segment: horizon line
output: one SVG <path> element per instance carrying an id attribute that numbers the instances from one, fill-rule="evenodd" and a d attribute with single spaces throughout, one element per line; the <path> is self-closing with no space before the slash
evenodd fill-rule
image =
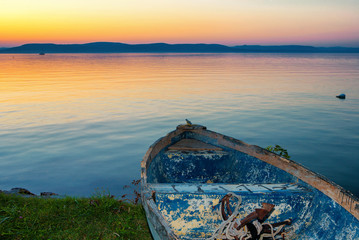
<path id="1" fill-rule="evenodd" d="M 239 45 L 231 46 L 220 44 L 196 43 L 171 44 L 167 43 L 159 43 L 131 44 L 119 42 L 90 42 L 86 43 L 61 44 L 53 43 L 29 43 L 14 47 L 6 48 L 0 48 L 0 54 L 18 54 L 29 54 L 38 53 L 42 55 L 45 53 L 359 53 L 359 48 L 335 46 L 336 47 L 319 47 L 307 45 Z"/>
<path id="2" fill-rule="evenodd" d="M 135 43 L 118 42 L 112 41 L 93 41 L 93 42 L 71 43 L 66 43 L 44 42 L 29 42 L 18 45 L 12 46 L 0 46 L 0 49 L 6 49 L 20 47 L 26 45 L 34 44 L 39 45 L 43 44 L 62 45 L 82 45 L 96 43 L 113 43 L 117 44 L 136 45 L 145 45 L 156 44 L 177 45 L 219 45 L 228 47 L 245 46 L 258 46 L 269 47 L 290 46 L 310 47 L 319 48 L 359 48 L 359 45 L 355 47 L 351 46 L 336 45 L 332 45 L 328 46 L 321 45 L 293 44 L 289 44 L 291 43 L 285 44 L 245 44 L 247 43 L 241 44 L 233 44 L 211 43 L 200 42 L 192 43 L 179 43 L 157 42 Z"/>

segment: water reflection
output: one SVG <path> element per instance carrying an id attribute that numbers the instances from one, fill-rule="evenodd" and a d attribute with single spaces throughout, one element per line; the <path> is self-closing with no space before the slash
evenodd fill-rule
<path id="1" fill-rule="evenodd" d="M 260 146 L 279 144 L 287 148 L 292 158 L 310 168 L 323 174 L 359 195 L 359 184 L 355 181 L 359 166 L 359 133 L 353 130 L 359 129 L 359 55 L 301 54 L 48 54 L 44 56 L 32 55 L 0 55 L 0 170 L 0 188 L 26 187 L 34 191 L 50 191 L 75 195 L 89 195 L 97 188 L 105 188 L 116 194 L 122 193 L 122 186 L 139 177 L 139 162 L 150 144 L 188 118 L 209 128 Z M 344 91 L 348 97 L 344 102 L 334 96 Z"/>

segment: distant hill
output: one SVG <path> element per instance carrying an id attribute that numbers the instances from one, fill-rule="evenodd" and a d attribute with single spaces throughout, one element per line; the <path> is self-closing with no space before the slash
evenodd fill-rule
<path id="1" fill-rule="evenodd" d="M 37 53 L 41 52 L 50 53 L 130 53 L 163 52 L 231 52 L 233 48 L 222 45 L 216 44 L 169 44 L 163 43 L 141 44 L 126 44 L 122 43 L 100 42 L 94 42 L 96 43 L 76 44 L 40 44 L 36 43 L 32 44 L 26 44 L 21 46 L 10 48 L 4 50 L 0 50 L 0 53 Z"/>
<path id="2" fill-rule="evenodd" d="M 281 53 L 359 53 L 359 48 L 339 47 L 315 47 L 311 46 L 291 45 L 270 46 L 252 45 L 243 45 L 239 46 L 235 46 L 236 49 L 245 52 L 260 52 Z"/>
<path id="3" fill-rule="evenodd" d="M 130 44 L 110 42 L 93 42 L 95 43 L 77 44 L 54 44 L 50 43 L 46 44 L 39 43 L 25 44 L 17 47 L 7 48 L 0 48 L 0 53 L 30 53 L 34 54 L 42 52 L 47 53 L 172 53 L 222 53 L 359 53 L 359 48 L 335 47 L 318 47 L 294 45 L 272 46 L 250 45 L 244 45 L 231 47 L 218 44 L 172 44 L 162 43 L 140 44 Z"/>

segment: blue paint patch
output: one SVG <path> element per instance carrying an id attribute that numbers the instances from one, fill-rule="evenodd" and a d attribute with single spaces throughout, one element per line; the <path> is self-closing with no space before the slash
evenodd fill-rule
<path id="1" fill-rule="evenodd" d="M 297 178 L 282 170 L 264 162 L 256 158 L 240 152 L 231 150 L 225 151 L 201 151 L 197 152 L 173 150 L 164 150 L 155 157 L 148 168 L 147 173 L 149 183 L 204 183 L 208 182 L 217 183 L 281 183 L 297 182 Z"/>

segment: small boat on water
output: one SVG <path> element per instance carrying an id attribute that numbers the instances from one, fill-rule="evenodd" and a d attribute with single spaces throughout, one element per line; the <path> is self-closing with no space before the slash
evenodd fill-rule
<path id="1" fill-rule="evenodd" d="M 247 144 L 239 140 L 208 130 L 204 126 L 188 124 L 180 125 L 173 131 L 156 141 L 148 150 L 141 163 L 141 198 L 151 232 L 154 239 L 250 239 L 359 239 L 359 199 L 349 192 L 326 178 L 309 170 L 301 165 L 257 146 Z"/>

